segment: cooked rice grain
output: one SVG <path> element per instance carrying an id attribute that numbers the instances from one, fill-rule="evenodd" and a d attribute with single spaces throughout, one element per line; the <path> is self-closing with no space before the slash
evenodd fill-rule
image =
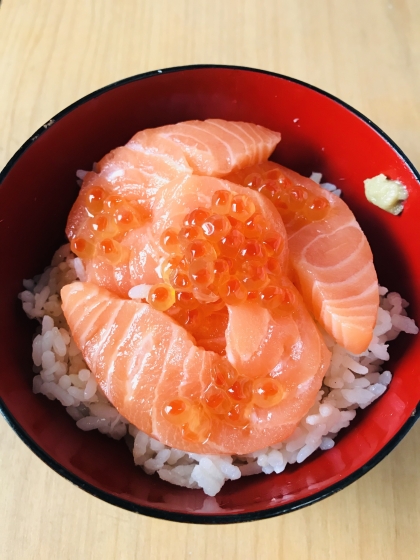
<path id="1" fill-rule="evenodd" d="M 259 473 L 281 473 L 288 464 L 302 462 L 318 449 L 327 450 L 334 446 L 334 439 L 340 430 L 347 427 L 355 416 L 357 408 L 364 408 L 384 393 L 392 378 L 388 370 L 382 371 L 382 363 L 389 359 L 388 343 L 402 331 L 417 335 L 418 329 L 413 320 L 407 317 L 406 308 L 408 304 L 399 294 L 380 288 L 380 307 L 372 341 L 367 351 L 358 356 L 350 355 L 324 332 L 325 341 L 332 354 L 331 365 L 325 376 L 323 385 L 312 408 L 299 424 L 292 435 L 283 442 L 243 456 L 198 455 L 170 448 L 143 433 L 121 416 L 101 391 L 73 340 L 61 308 L 60 291 L 62 286 L 73 281 L 86 279 L 82 262 L 72 254 L 68 244 L 61 247 L 54 255 L 51 266 L 32 280 L 23 280 L 24 290 L 19 295 L 24 310 L 30 318 L 36 318 L 40 323 L 33 344 L 32 352 L 35 376 L 33 380 L 33 393 L 41 393 L 52 400 L 59 400 L 79 428 L 86 431 L 97 430 L 115 439 L 125 438 L 132 451 L 135 464 L 141 466 L 147 474 L 158 473 L 161 479 L 187 488 L 202 488 L 207 495 L 214 496 L 220 491 L 225 481 Z"/>

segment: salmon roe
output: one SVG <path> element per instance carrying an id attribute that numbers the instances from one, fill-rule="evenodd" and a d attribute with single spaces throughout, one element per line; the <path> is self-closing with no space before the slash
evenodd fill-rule
<path id="1" fill-rule="evenodd" d="M 171 307 L 172 307 L 175 302 L 175 291 L 173 287 L 164 283 L 153 285 L 153 287 L 150 290 L 148 296 L 148 301 L 151 306 L 156 309 L 161 311 L 165 311 Z"/>
<path id="2" fill-rule="evenodd" d="M 96 255 L 103 257 L 110 264 L 117 265 L 127 257 L 128 249 L 121 244 L 126 233 L 145 224 L 149 217 L 149 212 L 141 205 L 130 201 L 118 195 L 109 194 L 101 186 L 94 186 L 87 189 L 84 194 L 84 207 L 87 218 L 80 229 L 82 235 L 71 240 L 71 250 L 79 257 L 83 259 L 92 258 Z"/>
<path id="3" fill-rule="evenodd" d="M 232 193 L 226 190 L 219 190 L 213 194 L 210 208 L 198 207 L 187 214 L 184 218 L 180 230 L 170 227 L 161 233 L 160 246 L 167 256 L 161 266 L 161 274 L 164 282 L 168 284 L 178 293 L 185 295 L 175 297 L 174 308 L 169 313 L 184 326 L 191 323 L 190 314 L 184 312 L 188 309 L 198 309 L 199 316 L 204 317 L 221 309 L 226 305 L 239 305 L 248 300 L 272 309 L 282 304 L 281 296 L 276 297 L 275 279 L 281 275 L 282 269 L 280 258 L 285 242 L 282 236 L 271 228 L 269 223 L 256 206 L 251 197 Z M 257 183 L 262 186 L 262 180 Z"/>
<path id="4" fill-rule="evenodd" d="M 243 185 L 259 192 L 271 200 L 283 218 L 286 222 L 294 220 L 297 227 L 301 227 L 307 223 L 324 219 L 328 213 L 330 208 L 330 204 L 326 197 L 316 196 L 310 191 L 304 187 L 293 183 L 283 172 L 281 169 L 274 168 L 264 172 L 255 171 L 243 179 Z"/>
<path id="5" fill-rule="evenodd" d="M 245 376 L 240 375 L 227 361 L 222 358 L 214 368 L 210 382 L 201 396 L 195 399 L 190 399 L 178 396 L 167 402 L 163 407 L 164 417 L 173 424 L 181 428 L 183 438 L 190 441 L 199 442 L 204 442 L 210 437 L 214 422 L 222 422 L 240 430 L 245 429 L 250 425 L 252 413 L 258 414 L 258 410 L 271 408 L 281 403 L 285 395 L 285 389 L 277 379 L 267 376 L 259 378 L 253 380 Z"/>
<path id="6" fill-rule="evenodd" d="M 160 267 L 163 282 L 152 287 L 149 293 L 148 301 L 152 307 L 164 311 L 194 336 L 206 325 L 227 324 L 228 315 L 227 306 L 236 306 L 249 301 L 271 310 L 277 309 L 291 314 L 294 302 L 293 294 L 278 284 L 283 271 L 281 256 L 286 242 L 255 205 L 252 197 L 232 193 L 226 190 L 219 190 L 213 194 L 210 208 L 198 207 L 185 215 L 180 229 L 171 227 L 162 232 L 160 246 L 166 257 Z M 240 374 L 223 356 L 223 352 L 219 352 L 221 356 L 202 395 L 196 398 L 176 395 L 163 406 L 163 416 L 170 422 L 180 428 L 183 439 L 193 442 L 205 442 L 210 436 L 215 422 L 223 422 L 237 429 L 243 430 L 249 427 L 253 411 L 274 406 L 281 402 L 284 396 L 284 390 L 278 381 L 269 377 L 254 380 Z M 255 188 L 262 189 L 264 182 L 260 175 L 254 175 L 250 181 Z M 273 192 L 280 192 L 281 187 L 276 183 L 270 187 Z M 271 183 L 275 182 L 276 177 L 270 177 Z M 311 211 L 317 213 L 315 206 Z"/>

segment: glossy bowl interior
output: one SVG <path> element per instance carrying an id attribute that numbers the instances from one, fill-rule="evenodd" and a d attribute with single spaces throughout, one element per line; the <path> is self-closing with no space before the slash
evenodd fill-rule
<path id="1" fill-rule="evenodd" d="M 124 441 L 116 442 L 97 433 L 80 431 L 60 405 L 32 392 L 31 338 L 36 324 L 26 318 L 17 299 L 22 279 L 31 277 L 47 266 L 54 251 L 63 241 L 66 216 L 77 194 L 75 170 L 89 168 L 112 148 L 123 144 L 138 130 L 191 119 L 219 118 L 254 122 L 282 132 L 282 140 L 272 158 L 306 175 L 316 170 L 324 174 L 324 179 L 343 189 L 343 197 L 355 213 L 371 244 L 381 284 L 399 292 L 410 301 L 410 315 L 420 323 L 420 263 L 419 231 L 420 201 L 420 177 L 400 150 L 368 120 L 345 104 L 317 89 L 283 76 L 242 68 L 205 66 L 178 68 L 144 74 L 107 87 L 77 102 L 42 127 L 15 155 L 0 176 L 0 244 L 2 259 L 0 306 L 1 351 L 0 356 L 0 405 L 8 422 L 37 455 L 58 472 L 91 493 L 113 504 L 148 515 L 181 521 L 211 523 L 244 521 L 277 515 L 316 501 L 347 485 L 372 467 L 392 449 L 416 420 L 415 411 L 420 399 L 420 338 L 404 335 L 392 344 L 392 370 L 395 376 L 386 394 L 360 414 L 349 430 L 345 430 L 332 450 L 316 454 L 301 465 L 292 466 L 280 475 L 258 475 L 227 483 L 216 498 L 208 498 L 201 491 L 179 488 L 147 475 L 135 466 Z M 403 214 L 397 218 L 369 204 L 364 197 L 363 180 L 380 173 L 401 180 L 410 192 Z"/>

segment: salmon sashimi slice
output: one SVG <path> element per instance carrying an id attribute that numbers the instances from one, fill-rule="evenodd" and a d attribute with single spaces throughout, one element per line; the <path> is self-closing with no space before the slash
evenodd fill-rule
<path id="1" fill-rule="evenodd" d="M 96 172 L 90 172 L 85 176 L 79 196 L 74 204 L 67 220 L 66 233 L 69 239 L 79 235 L 86 220 L 86 197 L 95 189 L 99 188 L 104 190 L 107 195 L 113 194 L 118 195 L 136 206 L 144 207 L 150 212 L 156 192 L 164 185 L 172 181 L 177 182 L 192 174 L 192 170 L 188 164 L 181 149 L 173 142 L 154 134 L 143 135 L 143 144 L 138 143 L 134 136 L 126 146 L 117 148 L 105 156 L 96 166 Z"/>
<path id="2" fill-rule="evenodd" d="M 280 134 L 254 124 L 211 119 L 206 121 L 191 121 L 138 132 L 126 145 L 113 150 L 97 163 L 97 172 L 89 172 L 83 182 L 81 193 L 70 213 L 67 224 L 66 233 L 69 239 L 77 236 L 86 216 L 84 199 L 89 190 L 99 186 L 109 193 L 114 193 L 138 204 L 144 204 L 150 209 L 157 191 L 164 185 L 172 181 L 179 181 L 193 173 L 215 176 L 222 176 L 243 167 L 262 162 L 269 157 L 280 139 Z"/>
<path id="3" fill-rule="evenodd" d="M 272 203 L 260 194 L 235 184 L 220 179 L 194 175 L 175 185 L 171 183 L 160 189 L 155 201 L 153 217 L 143 226 L 127 232 L 121 241 L 121 245 L 129 250 L 126 260 L 114 266 L 99 256 L 84 260 L 87 275 L 86 279 L 110 290 L 123 297 L 127 297 L 129 290 L 134 286 L 141 284 L 155 284 L 162 276 L 158 269 L 165 256 L 159 243 L 160 238 L 165 229 L 172 228 L 181 228 L 186 215 L 197 207 L 210 208 L 213 195 L 217 190 L 224 190 L 234 194 L 245 195 L 252 199 L 263 218 L 272 225 L 272 231 L 279 235 L 282 239 L 286 239 L 285 229 Z M 288 266 L 288 253 L 286 243 L 280 255 L 280 263 L 284 271 Z"/>
<path id="4" fill-rule="evenodd" d="M 284 225 L 271 201 L 259 193 L 237 184 L 221 179 L 210 177 L 193 175 L 175 187 L 171 184 L 160 190 L 155 202 L 153 222 L 153 239 L 157 240 L 164 230 L 171 227 L 176 228 L 182 227 L 185 217 L 196 208 L 204 208 L 211 212 L 212 198 L 217 191 L 229 191 L 233 196 L 237 195 L 248 197 L 255 204 L 255 211 L 261 215 L 265 222 L 269 223 L 272 231 L 284 240 L 286 239 L 286 231 Z M 288 252 L 287 243 L 285 243 L 279 256 L 282 268 L 288 268 Z"/>
<path id="5" fill-rule="evenodd" d="M 371 341 L 378 311 L 379 302 L 378 281 L 369 244 L 353 214 L 343 200 L 322 188 L 313 181 L 273 162 L 266 162 L 240 171 L 227 177 L 231 181 L 250 185 L 273 199 L 285 224 L 294 281 L 315 319 L 348 351 L 357 354 L 364 352 Z M 309 195 L 320 207 L 325 206 L 321 216 L 309 220 L 302 201 L 296 200 L 300 196 L 305 197 Z M 294 200 L 286 197 L 294 189 Z"/>
<path id="6" fill-rule="evenodd" d="M 229 306 L 229 321 L 226 333 L 226 354 L 229 360 L 240 373 L 252 378 L 260 376 L 260 372 L 268 369 L 272 375 L 281 375 L 283 383 L 289 378 L 296 382 L 299 378 L 301 383 L 315 376 L 319 366 L 319 356 L 321 349 L 320 336 L 315 324 L 305 306 L 299 293 L 289 279 L 282 277 L 279 281 L 280 285 L 289 292 L 292 302 L 293 313 L 285 313 L 283 309 L 278 309 L 270 311 L 254 303 L 248 303 L 238 306 Z"/>
<path id="7" fill-rule="evenodd" d="M 269 156 L 280 138 L 279 134 L 258 125 L 229 122 L 218 119 L 206 121 L 194 121 L 138 132 L 126 145 L 112 151 L 97 164 L 97 171 L 86 174 L 80 193 L 69 215 L 66 231 L 68 237 L 73 243 L 81 238 L 84 248 L 88 239 L 87 250 L 76 251 L 76 244 L 72 248 L 83 260 L 87 273 L 87 279 L 107 288 L 121 296 L 126 296 L 132 286 L 144 283 L 151 284 L 157 281 L 155 270 L 162 255 L 154 249 L 156 239 L 148 244 L 147 239 L 156 235 L 156 228 L 151 228 L 157 197 L 161 210 L 172 197 L 172 192 L 177 190 L 190 180 L 192 173 L 199 170 L 201 161 L 211 161 L 212 170 L 207 166 L 211 173 L 220 174 L 216 168 L 224 169 L 223 174 L 244 165 L 249 165 L 260 161 Z M 96 218 L 99 212 L 101 220 L 107 219 L 110 227 L 103 229 L 99 241 L 110 238 L 121 244 L 123 250 L 118 264 L 111 264 L 102 249 L 95 251 L 90 242 L 98 242 Z M 125 212 L 135 214 L 132 227 L 115 231 L 115 204 L 120 204 Z M 101 200 L 90 201 L 91 196 L 105 199 L 105 205 L 101 206 Z M 165 187 L 164 194 L 158 196 L 159 191 Z M 106 208 L 112 201 L 114 209 Z M 182 132 L 183 141 L 176 135 Z"/>
<path id="8" fill-rule="evenodd" d="M 156 199 L 152 232 L 148 240 L 138 252 L 137 260 L 141 263 L 146 263 L 148 255 L 153 255 L 150 266 L 154 275 L 157 271 L 162 280 L 164 273 L 162 267 L 153 267 L 154 263 L 159 262 L 166 256 L 159 243 L 164 231 L 173 230 L 178 231 L 182 230 L 184 218 L 198 208 L 210 211 L 214 194 L 221 191 L 248 198 L 255 206 L 256 211 L 270 227 L 271 234 L 275 236 L 282 241 L 282 247 L 277 257 L 278 267 L 283 275 L 287 272 L 289 262 L 285 228 L 272 203 L 264 196 L 256 192 L 221 179 L 210 177 L 193 175 L 174 189 L 171 184 L 161 189 Z M 199 296 L 193 287 L 193 293 L 201 304 L 199 311 L 205 314 L 202 318 L 205 323 L 212 325 L 212 329 L 206 329 L 207 335 L 203 336 L 203 326 L 200 320 L 189 323 L 187 328 L 199 344 L 203 345 L 207 349 L 222 351 L 225 345 L 224 338 L 224 332 L 229 323 L 230 311 L 228 315 L 222 313 L 223 308 L 214 316 L 206 314 L 207 304 L 218 299 L 214 292 L 210 292 L 207 299 L 203 295 Z M 168 310 L 173 318 L 184 323 L 178 315 Z M 139 275 L 132 280 L 139 282 Z M 228 304 L 226 312 L 231 308 Z M 243 329 L 239 324 L 236 328 Z"/>
<path id="9" fill-rule="evenodd" d="M 160 282 L 161 277 L 157 270 L 160 264 L 161 256 L 156 249 L 151 228 L 140 228 L 128 232 L 121 242 L 121 247 L 127 249 L 126 257 L 121 262 L 114 264 L 99 256 L 84 260 L 85 270 L 86 274 L 85 279 L 105 288 L 121 297 L 128 297 L 129 291 L 135 286 L 143 284 L 146 285 L 152 285 Z"/>
<path id="10" fill-rule="evenodd" d="M 314 402 L 329 363 L 330 355 L 297 293 L 290 312 L 259 313 L 252 305 L 244 308 L 234 320 L 250 320 L 255 313 L 264 330 L 280 340 L 275 351 L 275 361 L 263 361 L 250 334 L 243 331 L 244 340 L 239 340 L 240 330 L 232 328 L 228 335 L 232 357 L 238 369 L 225 357 L 197 346 L 190 334 L 168 316 L 145 303 L 123 299 L 91 283 L 76 282 L 63 287 L 61 294 L 64 313 L 76 343 L 105 395 L 123 416 L 138 428 L 166 445 L 191 452 L 221 454 L 245 454 L 281 441 L 289 436 Z M 262 332 L 254 333 L 256 338 L 263 339 Z"/>
<path id="11" fill-rule="evenodd" d="M 258 125 L 249 123 L 228 121 L 217 119 L 209 119 L 204 121 L 188 121 L 155 129 L 154 133 L 171 140 L 182 149 L 189 164 L 195 174 L 220 177 L 241 168 L 266 161 L 280 140 L 280 134 Z M 150 131 L 144 131 L 145 135 Z M 143 133 L 139 133 L 139 139 Z"/>

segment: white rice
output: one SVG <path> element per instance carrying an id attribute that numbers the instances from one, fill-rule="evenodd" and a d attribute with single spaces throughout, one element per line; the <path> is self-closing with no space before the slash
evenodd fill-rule
<path id="1" fill-rule="evenodd" d="M 364 408 L 384 393 L 392 378 L 390 371 L 383 371 L 382 364 L 389 359 L 387 342 L 396 338 L 401 331 L 417 335 L 418 329 L 413 320 L 407 317 L 406 308 L 408 304 L 399 294 L 380 287 L 380 307 L 372 341 L 367 351 L 357 357 L 348 353 L 324 332 L 325 342 L 332 353 L 331 365 L 314 405 L 289 438 L 283 442 L 244 456 L 217 456 L 193 454 L 170 448 L 151 438 L 124 419 L 102 393 L 74 342 L 62 312 L 59 292 L 63 285 L 84 278 L 83 264 L 70 251 L 69 245 L 64 245 L 54 255 L 51 266 L 43 274 L 24 282 L 25 290 L 19 294 L 23 308 L 29 317 L 38 319 L 40 324 L 33 342 L 33 356 L 35 376 L 33 380 L 33 390 L 61 403 L 82 431 L 97 430 L 115 439 L 125 438 L 132 449 L 135 464 L 141 466 L 147 474 L 157 473 L 163 480 L 190 488 L 201 488 L 210 496 L 217 494 L 226 481 L 258 473 L 281 473 L 287 464 L 300 463 L 318 449 L 327 450 L 334 446 L 334 439 L 340 430 L 347 427 L 356 414 L 356 408 Z"/>
<path id="2" fill-rule="evenodd" d="M 358 408 L 365 408 L 384 393 L 392 378 L 391 372 L 382 368 L 382 364 L 389 359 L 388 342 L 394 339 L 402 332 L 417 334 L 419 329 L 407 315 L 406 308 L 408 304 L 399 294 L 380 287 L 380 307 L 372 341 L 367 351 L 357 356 L 348 353 L 323 331 L 325 341 L 332 354 L 331 364 L 315 403 L 288 439 L 283 442 L 244 456 L 199 455 L 178 450 L 164 445 L 139 430 L 118 413 L 99 388 L 74 341 L 61 309 L 60 289 L 66 284 L 86 279 L 82 261 L 73 255 L 68 244 L 60 247 L 54 256 L 50 267 L 32 280 L 23 280 L 24 291 L 19 294 L 23 308 L 29 318 L 36 318 L 40 323 L 33 341 L 33 357 L 34 367 L 33 392 L 43 394 L 52 400 L 58 399 L 79 428 L 86 431 L 96 430 L 117 440 L 124 437 L 132 450 L 135 464 L 141 466 L 147 474 L 157 473 L 160 478 L 173 484 L 190 488 L 201 488 L 208 496 L 215 496 L 227 480 L 235 480 L 241 477 L 261 473 L 281 473 L 287 464 L 300 463 L 318 449 L 329 450 L 335 445 L 334 439 L 341 429 L 348 427 Z M 132 288 L 129 294 L 133 299 L 146 296 L 150 286 L 140 285 Z M 322 187 L 339 196 L 342 192 L 332 184 L 322 183 Z M 311 178 L 320 184 L 322 175 L 314 172 Z M 79 171 L 77 176 L 82 180 L 85 172 Z"/>

